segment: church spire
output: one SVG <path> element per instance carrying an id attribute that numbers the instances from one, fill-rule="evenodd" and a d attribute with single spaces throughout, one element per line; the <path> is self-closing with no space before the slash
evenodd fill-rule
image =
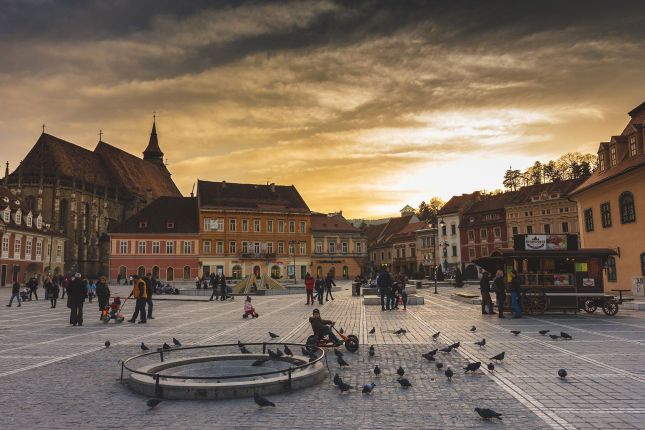
<path id="1" fill-rule="evenodd" d="M 158 141 L 156 130 L 156 115 L 157 114 L 153 113 L 153 124 L 151 133 L 148 145 L 143 153 L 144 159 L 158 164 L 163 165 L 163 155 L 164 155 L 159 146 Z"/>

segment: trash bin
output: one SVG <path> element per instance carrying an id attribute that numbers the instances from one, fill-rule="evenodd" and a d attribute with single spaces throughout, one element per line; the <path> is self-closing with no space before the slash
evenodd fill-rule
<path id="1" fill-rule="evenodd" d="M 416 281 L 416 287 L 417 289 L 421 289 L 422 285 L 422 281 Z"/>
<path id="2" fill-rule="evenodd" d="M 352 285 L 352 296 L 360 296 L 360 285 L 362 285 L 358 282 L 353 282 Z"/>

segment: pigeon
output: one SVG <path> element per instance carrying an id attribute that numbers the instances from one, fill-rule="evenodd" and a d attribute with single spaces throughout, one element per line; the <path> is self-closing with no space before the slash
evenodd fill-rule
<path id="1" fill-rule="evenodd" d="M 343 357 L 343 353 L 338 349 L 334 349 L 334 354 L 338 357 Z"/>
<path id="2" fill-rule="evenodd" d="M 268 349 L 267 352 L 269 357 L 272 358 L 276 358 L 278 357 L 276 353 L 275 353 L 270 349 Z"/>
<path id="3" fill-rule="evenodd" d="M 567 375 L 567 371 L 563 368 L 558 370 L 558 375 L 561 379 L 565 379 Z"/>
<path id="4" fill-rule="evenodd" d="M 374 388 L 376 383 L 372 382 L 368 384 L 366 384 L 364 385 L 362 391 L 363 394 L 370 394 Z"/>
<path id="5" fill-rule="evenodd" d="M 572 336 L 567 333 L 563 332 L 560 332 L 561 337 L 565 339 L 572 339 Z"/>
<path id="6" fill-rule="evenodd" d="M 169 350 L 173 348 L 172 347 L 166 343 L 164 342 L 163 346 L 161 347 L 165 350 Z"/>
<path id="7" fill-rule="evenodd" d="M 405 334 L 407 333 L 407 330 L 403 328 L 400 328 L 400 329 L 394 332 L 394 333 L 398 335 Z"/>
<path id="8" fill-rule="evenodd" d="M 149 346 L 148 348 L 144 343 L 145 342 L 141 342 L 140 348 L 144 351 L 148 351 L 149 350 Z"/>
<path id="9" fill-rule="evenodd" d="M 375 350 L 373 345 L 371 345 L 368 351 L 369 356 L 372 357 L 375 355 Z"/>
<path id="10" fill-rule="evenodd" d="M 278 348 L 276 348 L 276 353 L 275 353 L 277 357 L 281 357 L 285 354 Z"/>
<path id="11" fill-rule="evenodd" d="M 271 338 L 274 339 L 280 337 L 280 336 L 276 334 L 269 331 L 268 333 Z"/>
<path id="12" fill-rule="evenodd" d="M 426 358 L 429 361 L 435 361 L 435 357 L 434 354 L 430 355 L 430 353 L 425 353 L 427 354 L 422 354 L 422 357 Z"/>
<path id="13" fill-rule="evenodd" d="M 490 358 L 491 360 L 500 361 L 504 360 L 505 356 L 505 352 L 501 352 L 503 353 L 498 354 L 493 357 Z"/>
<path id="14" fill-rule="evenodd" d="M 472 363 L 470 363 L 463 369 L 467 372 L 474 372 L 480 368 L 481 364 L 481 362 L 476 362 Z"/>
<path id="15" fill-rule="evenodd" d="M 555 335 L 554 335 L 550 334 L 549 336 L 552 340 L 556 340 L 561 336 Z"/>
<path id="16" fill-rule="evenodd" d="M 175 346 L 182 346 L 181 342 L 177 339 L 173 337 L 172 341 Z"/>
<path id="17" fill-rule="evenodd" d="M 112 343 L 108 340 L 106 340 L 104 344 L 105 346 L 105 348 L 109 348 L 111 344 Z"/>
<path id="18" fill-rule="evenodd" d="M 473 325 L 470 330 L 471 332 L 475 332 L 476 330 L 476 326 Z"/>
<path id="19" fill-rule="evenodd" d="M 495 366 L 492 362 L 488 364 L 487 367 L 489 371 L 494 371 L 495 367 Z"/>
<path id="20" fill-rule="evenodd" d="M 439 362 L 437 362 L 436 365 L 437 370 L 441 370 L 443 367 L 443 363 Z"/>
<path id="21" fill-rule="evenodd" d="M 475 408 L 475 410 L 481 418 L 482 418 L 486 420 L 493 418 L 497 418 L 501 420 L 502 420 L 501 415 L 502 417 L 502 414 L 498 413 L 493 410 L 485 408 L 484 409 L 480 408 Z"/>
<path id="22" fill-rule="evenodd" d="M 439 351 L 447 353 L 450 353 L 452 350 L 452 346 L 447 346 L 447 347 L 440 349 L 439 350 Z"/>
<path id="23" fill-rule="evenodd" d="M 445 375 L 450 381 L 454 374 L 454 373 L 449 367 L 444 373 Z"/>
<path id="24" fill-rule="evenodd" d="M 475 344 L 481 347 L 484 347 L 486 343 L 486 339 L 485 338 L 478 342 L 475 342 Z"/>
<path id="25" fill-rule="evenodd" d="M 289 356 L 293 356 L 293 354 L 291 350 L 289 349 L 287 345 L 284 345 L 284 353 Z"/>
<path id="26" fill-rule="evenodd" d="M 160 399 L 153 398 L 146 401 L 146 405 L 151 409 L 158 405 L 161 401 Z"/>
<path id="27" fill-rule="evenodd" d="M 456 349 L 458 349 L 460 346 L 460 342 L 457 342 L 455 343 L 449 346 L 451 346 L 451 348 Z"/>
<path id="28" fill-rule="evenodd" d="M 244 354 L 249 354 L 252 352 L 250 351 L 243 345 L 240 348 L 240 352 Z"/>
<path id="29" fill-rule="evenodd" d="M 256 359 L 252 364 L 252 366 L 257 367 L 261 366 L 263 364 L 269 360 L 266 358 Z"/>
<path id="30" fill-rule="evenodd" d="M 302 354 L 302 355 L 307 356 L 309 356 L 311 352 L 304 347 L 301 348 Z"/>
<path id="31" fill-rule="evenodd" d="M 275 404 L 269 400 L 263 397 L 256 393 L 254 393 L 254 400 L 257 405 L 261 407 L 266 407 L 268 406 L 275 407 Z"/>
<path id="32" fill-rule="evenodd" d="M 373 370 L 374 374 L 378 377 L 381 373 L 381 371 L 378 365 L 376 365 Z"/>
<path id="33" fill-rule="evenodd" d="M 339 330 L 339 334 L 342 334 L 340 335 L 344 334 L 344 329 L 341 327 Z"/>
<path id="34" fill-rule="evenodd" d="M 335 384 L 337 387 L 342 380 L 342 378 L 336 373 L 333 379 L 334 386 Z"/>
<path id="35" fill-rule="evenodd" d="M 375 327 L 371 327 L 373 328 L 369 331 L 369 334 L 375 334 Z"/>
<path id="36" fill-rule="evenodd" d="M 440 336 L 441 332 L 436 332 L 436 333 L 432 335 L 433 340 L 435 340 Z"/>
<path id="37" fill-rule="evenodd" d="M 346 366 L 350 366 L 349 365 L 343 358 L 339 356 L 337 359 L 338 364 L 342 367 Z"/>
<path id="38" fill-rule="evenodd" d="M 408 388 L 412 386 L 412 385 L 408 379 L 404 378 L 399 378 L 398 381 L 402 388 Z"/>
<path id="39" fill-rule="evenodd" d="M 338 386 L 338 388 L 342 391 L 340 392 L 345 392 L 353 388 L 355 388 L 354 387 L 348 384 L 341 380 L 340 379 Z"/>
<path id="40" fill-rule="evenodd" d="M 434 356 L 438 351 L 438 349 L 435 349 L 430 351 L 425 355 Z"/>
<path id="41" fill-rule="evenodd" d="M 405 370 L 400 366 L 397 370 L 397 374 L 401 377 L 405 374 Z"/>
<path id="42" fill-rule="evenodd" d="M 516 336 L 518 336 L 521 332 L 522 331 L 516 330 L 511 330 L 510 332 Z"/>
<path id="43" fill-rule="evenodd" d="M 543 336 L 550 332 L 550 330 L 540 330 L 539 333 L 540 334 Z"/>
<path id="44" fill-rule="evenodd" d="M 244 343 L 243 345 L 239 339 L 238 340 L 238 347 L 240 347 L 240 348 L 244 346 Z"/>

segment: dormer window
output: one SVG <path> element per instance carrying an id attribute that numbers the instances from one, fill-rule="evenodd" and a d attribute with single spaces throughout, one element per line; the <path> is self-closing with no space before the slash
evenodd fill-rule
<path id="1" fill-rule="evenodd" d="M 605 153 L 600 151 L 598 161 L 599 166 L 599 170 L 602 172 L 602 171 L 606 170 L 606 164 Z"/>
<path id="2" fill-rule="evenodd" d="M 2 199 L 3 203 L 8 204 L 10 201 L 9 197 L 5 196 Z"/>
<path id="3" fill-rule="evenodd" d="M 553 199 L 558 199 L 559 197 L 559 193 L 554 193 L 552 194 L 551 194 L 550 198 Z"/>
<path id="4" fill-rule="evenodd" d="M 33 219 L 32 215 L 33 214 L 29 213 L 26 218 L 26 224 L 28 227 L 32 227 Z"/>
<path id="5" fill-rule="evenodd" d="M 40 214 L 36 219 L 36 225 L 37 229 L 42 229 L 42 217 Z"/>
<path id="6" fill-rule="evenodd" d="M 169 220 L 167 221 L 166 222 L 166 228 L 169 229 L 174 229 L 175 225 L 174 221 Z"/>
<path id="7" fill-rule="evenodd" d="M 139 223 L 139 229 L 144 229 L 148 227 L 148 223 L 147 220 L 140 220 Z"/>
<path id="8" fill-rule="evenodd" d="M 629 151 L 630 157 L 635 157 L 638 153 L 638 149 L 636 136 L 632 135 L 629 139 Z"/>
<path id="9" fill-rule="evenodd" d="M 9 223 L 10 221 L 10 208 L 8 207 L 6 207 L 3 213 L 3 220 L 5 223 Z"/>
<path id="10" fill-rule="evenodd" d="M 617 163 L 617 152 L 616 147 L 615 145 L 610 148 L 610 167 L 612 167 L 616 165 Z"/>
<path id="11" fill-rule="evenodd" d="M 21 209 L 18 209 L 15 214 L 15 223 L 18 225 L 20 225 L 22 221 L 22 214 L 20 210 Z"/>

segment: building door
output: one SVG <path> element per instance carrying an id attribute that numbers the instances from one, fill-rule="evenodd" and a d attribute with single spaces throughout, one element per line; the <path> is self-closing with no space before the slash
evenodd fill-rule
<path id="1" fill-rule="evenodd" d="M 166 278 L 167 281 L 174 281 L 174 270 L 172 267 L 168 267 L 167 269 Z"/>
<path id="2" fill-rule="evenodd" d="M 204 278 L 208 278 L 210 274 L 210 266 L 208 265 L 204 265 L 202 269 L 202 277 Z"/>
<path id="3" fill-rule="evenodd" d="M 271 268 L 271 277 L 274 279 L 279 279 L 280 277 L 280 267 L 277 265 L 273 265 Z"/>
<path id="4" fill-rule="evenodd" d="M 342 275 L 345 280 L 349 279 L 349 273 L 348 266 L 343 266 L 342 271 Z"/>
<path id="5" fill-rule="evenodd" d="M 216 265 L 216 271 L 217 275 L 223 275 L 224 273 L 224 267 L 222 265 L 218 265 L 217 267 Z"/>
<path id="6" fill-rule="evenodd" d="M 0 286 L 6 286 L 7 267 L 7 265 L 2 265 L 0 269 Z"/>
<path id="7" fill-rule="evenodd" d="M 254 265 L 253 271 L 254 275 L 256 278 L 260 278 L 261 271 L 260 270 L 260 266 L 256 265 L 255 267 Z"/>
<path id="8" fill-rule="evenodd" d="M 18 282 L 18 277 L 20 270 L 20 266 L 18 265 L 13 265 L 12 278 L 12 282 Z"/>
<path id="9" fill-rule="evenodd" d="M 300 276 L 301 279 L 304 279 L 307 273 L 307 266 L 305 265 L 301 265 Z"/>

